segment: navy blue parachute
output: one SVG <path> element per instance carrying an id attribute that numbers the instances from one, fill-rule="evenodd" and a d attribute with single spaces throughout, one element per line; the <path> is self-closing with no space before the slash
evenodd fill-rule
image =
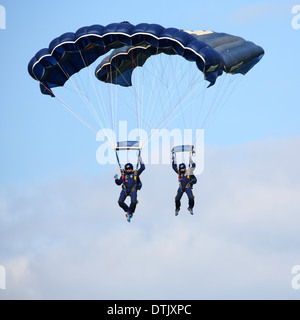
<path id="1" fill-rule="evenodd" d="M 29 74 L 35 79 L 39 81 L 42 93 L 53 95 L 51 88 L 62 86 L 73 74 L 90 65 L 101 56 L 113 49 L 122 48 L 123 55 L 121 59 L 116 58 L 119 51 L 115 52 L 98 67 L 96 71 L 97 78 L 103 81 L 116 83 L 127 86 L 131 84 L 131 74 L 134 68 L 144 61 L 150 56 L 157 53 L 176 54 L 181 56 L 190 61 L 194 61 L 199 69 L 203 72 L 206 80 L 212 85 L 223 72 L 238 73 L 244 74 L 260 60 L 264 53 L 262 48 L 241 38 L 214 32 L 190 32 L 172 28 L 165 28 L 157 24 L 142 23 L 135 26 L 129 23 L 114 23 L 106 26 L 96 25 L 80 28 L 76 33 L 65 33 L 51 42 L 48 48 L 40 50 L 30 61 L 28 67 Z M 127 66 L 122 69 L 119 65 Z M 140 54 L 145 55 L 142 59 Z M 120 69 L 122 74 L 120 78 Z"/>

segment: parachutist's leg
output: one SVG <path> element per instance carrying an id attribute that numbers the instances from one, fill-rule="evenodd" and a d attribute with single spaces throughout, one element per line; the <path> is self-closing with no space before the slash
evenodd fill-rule
<path id="1" fill-rule="evenodd" d="M 182 189 L 180 187 L 177 192 L 177 194 L 175 198 L 175 209 L 178 209 L 179 210 L 181 206 L 181 200 L 183 193 Z"/>
<path id="2" fill-rule="evenodd" d="M 131 202 L 130 204 L 128 213 L 131 214 L 132 214 L 136 211 L 135 210 L 137 203 L 137 191 L 131 191 Z"/>
<path id="3" fill-rule="evenodd" d="M 125 192 L 123 189 L 120 194 L 120 196 L 118 202 L 119 206 L 126 212 L 128 212 L 128 208 L 129 209 L 126 203 L 125 202 L 126 197 L 127 197 Z"/>
<path id="4" fill-rule="evenodd" d="M 189 203 L 189 208 L 192 209 L 193 209 L 194 205 L 194 195 L 192 191 L 192 189 L 188 188 L 186 190 L 187 197 L 188 195 Z"/>

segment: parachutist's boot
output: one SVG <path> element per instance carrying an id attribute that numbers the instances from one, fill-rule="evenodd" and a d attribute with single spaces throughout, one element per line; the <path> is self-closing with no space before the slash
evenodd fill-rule
<path id="1" fill-rule="evenodd" d="M 127 212 L 126 217 L 128 222 L 130 222 L 132 217 L 132 214 L 128 213 Z"/>
<path id="2" fill-rule="evenodd" d="M 193 211 L 193 209 L 192 208 L 188 208 L 188 210 L 192 216 L 194 214 Z"/>
<path id="3" fill-rule="evenodd" d="M 175 216 L 178 216 L 180 209 L 175 209 Z"/>

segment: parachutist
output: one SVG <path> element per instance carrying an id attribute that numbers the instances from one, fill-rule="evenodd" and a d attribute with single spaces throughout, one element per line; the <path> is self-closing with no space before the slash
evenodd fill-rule
<path id="1" fill-rule="evenodd" d="M 133 166 L 131 163 L 127 163 L 122 171 L 122 175 L 119 179 L 117 175 L 114 176 L 116 185 L 122 185 L 122 190 L 119 197 L 118 203 L 121 208 L 126 212 L 126 217 L 128 222 L 130 222 L 134 212 L 135 212 L 136 206 L 138 202 L 137 197 L 137 191 L 141 189 L 142 185 L 139 177 L 141 173 L 145 170 L 145 165 L 142 161 L 142 157 L 139 157 L 140 168 L 137 170 L 133 170 Z M 131 199 L 130 207 L 125 202 L 128 195 Z"/>
<path id="2" fill-rule="evenodd" d="M 189 202 L 189 206 L 188 208 L 189 212 L 193 215 L 194 200 L 194 195 L 192 191 L 193 185 L 197 183 L 197 181 L 196 177 L 192 174 L 191 175 L 191 171 L 195 169 L 196 165 L 193 161 L 191 154 L 190 157 L 189 170 L 186 169 L 186 165 L 183 163 L 180 164 L 178 169 L 175 160 L 175 156 L 173 153 L 172 158 L 172 165 L 173 169 L 178 175 L 179 182 L 179 186 L 175 199 L 175 215 L 176 217 L 179 213 L 181 205 L 181 200 L 183 193 L 186 193 L 188 197 Z"/>

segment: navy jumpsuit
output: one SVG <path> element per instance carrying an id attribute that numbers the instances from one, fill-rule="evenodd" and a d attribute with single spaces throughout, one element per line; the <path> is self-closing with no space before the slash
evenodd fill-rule
<path id="1" fill-rule="evenodd" d="M 129 174 L 128 174 L 124 171 L 120 178 L 116 179 L 115 180 L 116 184 L 119 185 L 124 184 L 122 185 L 122 189 L 118 202 L 119 206 L 127 213 L 131 215 L 134 213 L 137 203 L 137 189 L 139 189 L 137 184 L 139 175 L 145 170 L 145 166 L 142 162 L 140 167 L 137 171 L 133 171 Z M 129 208 L 125 201 L 127 197 L 127 196 L 131 196 L 131 202 Z"/>
<path id="2" fill-rule="evenodd" d="M 196 178 L 192 175 L 190 176 L 185 173 L 182 173 L 178 172 L 178 168 L 173 159 L 172 166 L 174 170 L 178 175 L 179 182 L 179 186 L 175 199 L 175 206 L 177 210 L 179 210 L 181 206 L 181 199 L 184 192 L 187 194 L 189 202 L 189 208 L 193 210 L 194 204 L 194 196 L 192 191 L 192 187 L 195 182 L 196 184 Z M 192 163 L 191 167 L 195 169 L 195 163 Z"/>

